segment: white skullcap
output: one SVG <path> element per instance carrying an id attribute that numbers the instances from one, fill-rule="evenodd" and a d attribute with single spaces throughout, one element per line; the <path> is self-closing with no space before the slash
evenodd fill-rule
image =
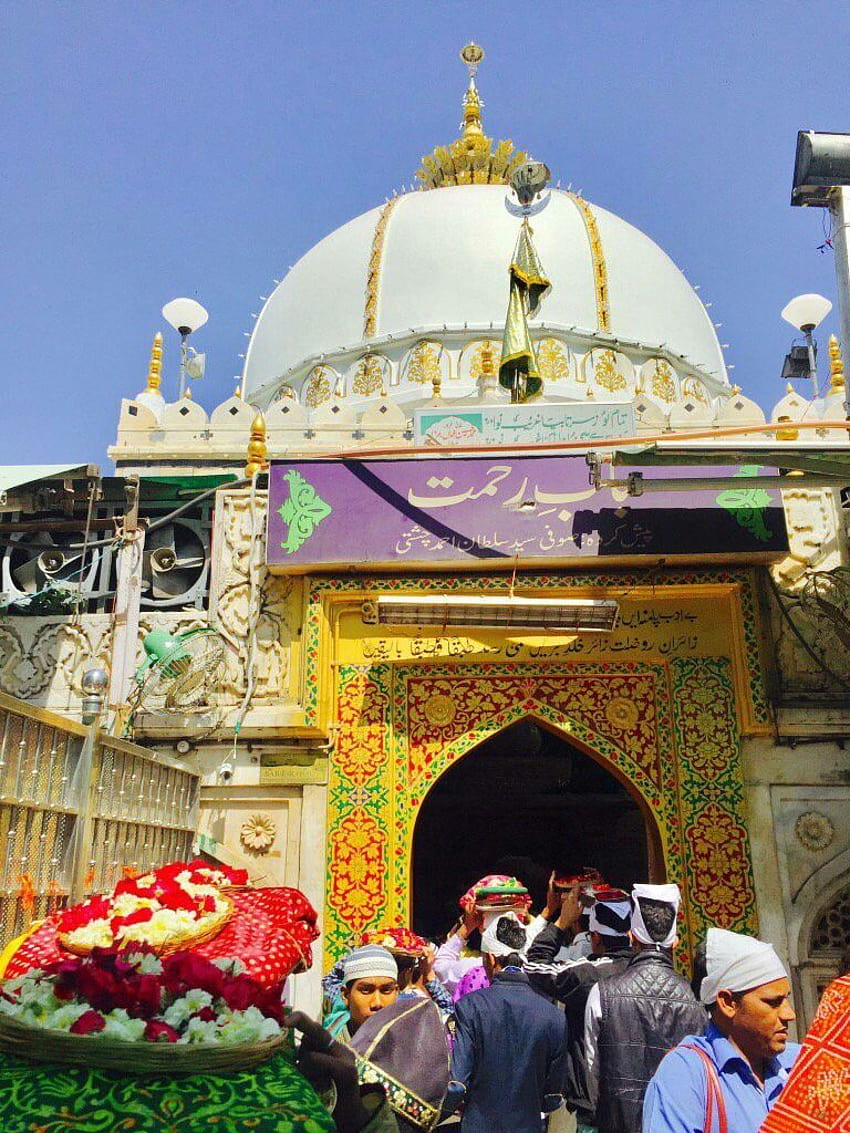
<path id="1" fill-rule="evenodd" d="M 505 943 L 498 939 L 497 934 L 498 926 L 501 920 L 509 920 L 519 926 L 525 935 L 525 926 L 514 912 L 503 912 L 501 916 L 493 920 L 481 935 L 481 952 L 490 954 L 497 957 L 503 957 L 515 952 L 521 953 L 525 946 L 525 941 L 517 947 Z"/>
<path id="2" fill-rule="evenodd" d="M 352 951 L 343 961 L 343 982 L 347 984 L 359 979 L 379 978 L 398 979 L 398 968 L 396 960 L 387 949 L 376 945 L 365 945 Z"/>
<path id="3" fill-rule="evenodd" d="M 744 992 L 779 979 L 787 978 L 787 972 L 772 944 L 761 941 L 746 935 L 712 927 L 708 930 L 706 948 L 706 977 L 701 981 L 700 1000 L 706 1007 L 716 1002 L 718 993 L 722 988 L 734 992 Z"/>
<path id="4" fill-rule="evenodd" d="M 639 900 L 646 899 L 670 905 L 677 914 L 682 897 L 678 886 L 674 884 L 659 885 L 639 883 L 634 885 L 632 895 L 634 903 L 631 919 L 631 931 L 636 940 L 645 945 L 655 945 L 666 948 L 672 947 L 677 937 L 678 931 L 675 917 L 669 931 L 663 940 L 657 941 L 653 939 L 646 927 L 640 907 Z"/>
<path id="5" fill-rule="evenodd" d="M 589 915 L 589 931 L 605 936 L 626 936 L 629 930 L 632 907 L 631 902 L 627 899 L 615 901 L 598 899 L 591 908 Z"/>

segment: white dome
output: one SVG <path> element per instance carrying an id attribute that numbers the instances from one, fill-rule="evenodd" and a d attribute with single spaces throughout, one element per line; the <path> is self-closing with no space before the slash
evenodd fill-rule
<path id="1" fill-rule="evenodd" d="M 318 360 L 331 365 L 361 355 L 367 346 L 379 347 L 423 337 L 445 341 L 473 340 L 492 327 L 492 338 L 500 338 L 508 303 L 508 268 L 520 222 L 505 209 L 506 188 L 501 185 L 463 185 L 410 193 L 362 215 L 332 233 L 302 257 L 268 299 L 256 323 L 245 360 L 244 397 L 265 403 L 284 381 L 296 387 Z M 531 325 L 592 348 L 595 342 L 648 356 L 663 352 L 684 372 L 698 375 L 715 394 L 728 384 L 721 348 L 711 321 L 699 297 L 667 254 L 638 229 L 598 206 L 585 204 L 570 193 L 554 190 L 547 208 L 532 219 L 534 241 L 553 288 Z M 607 278 L 608 330 L 600 330 L 600 269 Z M 369 295 L 375 303 L 371 322 L 366 318 Z M 593 249 L 593 219 L 599 239 Z"/>

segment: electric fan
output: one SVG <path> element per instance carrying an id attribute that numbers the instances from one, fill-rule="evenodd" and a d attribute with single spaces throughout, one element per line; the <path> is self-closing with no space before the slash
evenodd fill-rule
<path id="1" fill-rule="evenodd" d="M 142 641 L 147 658 L 136 672 L 137 690 L 133 715 L 138 711 L 188 713 L 201 711 L 211 706 L 212 696 L 222 681 L 226 670 L 226 646 L 219 634 L 210 627 L 201 627 L 173 636 L 163 629 L 154 629 Z"/>

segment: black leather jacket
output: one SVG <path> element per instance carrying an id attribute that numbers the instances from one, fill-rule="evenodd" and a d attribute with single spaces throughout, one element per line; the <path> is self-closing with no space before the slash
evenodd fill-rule
<path id="1" fill-rule="evenodd" d="M 597 1127 L 600 1133 L 641 1133 L 643 1099 L 648 1084 L 665 1054 L 688 1034 L 702 1034 L 709 1022 L 705 1010 L 696 1000 L 687 981 L 674 970 L 669 953 L 655 949 L 637 952 L 621 974 L 599 981 L 601 1012 L 598 1046 L 598 1085 Z"/>
<path id="2" fill-rule="evenodd" d="M 568 934 L 551 923 L 536 938 L 529 949 L 524 969 L 534 990 L 563 1004 L 568 1022 L 567 1065 L 564 1095 L 567 1108 L 576 1113 L 583 1124 L 594 1124 L 595 1092 L 588 1078 L 584 1047 L 584 1020 L 586 1003 L 591 989 L 599 980 L 608 978 L 625 970 L 633 954 L 630 950 L 616 951 L 608 954 L 567 961 L 556 961 L 555 957 L 562 946 L 568 942 Z"/>

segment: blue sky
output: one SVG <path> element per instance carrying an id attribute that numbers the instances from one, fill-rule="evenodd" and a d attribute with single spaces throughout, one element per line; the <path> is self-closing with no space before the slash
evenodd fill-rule
<path id="1" fill-rule="evenodd" d="M 422 154 L 456 136 L 464 77 L 458 49 L 472 37 L 488 52 L 479 76 L 487 131 L 528 149 L 591 200 L 633 222 L 663 246 L 712 305 L 736 383 L 768 409 L 783 393 L 778 373 L 792 333 L 778 313 L 792 295 L 814 289 L 834 299 L 833 255 L 820 253 L 822 212 L 788 207 L 796 134 L 799 128 L 850 131 L 847 55 L 850 5 L 836 2 L 631 2 L 447 3 L 299 3 L 244 0 L 43 3 L 38 0 L 7 0 L 0 8 L 3 66 L 0 72 L 0 382 L 0 463 L 90 461 L 107 466 L 105 448 L 114 438 L 120 399 L 143 389 L 151 338 L 161 328 L 166 336 L 166 395 L 176 397 L 177 344 L 158 312 L 174 295 L 194 295 L 211 313 L 195 344 L 207 353 L 208 375 L 193 391 L 208 411 L 231 393 L 258 300 L 317 239 L 411 181 Z M 837 326 L 833 313 L 822 328 L 824 335 Z"/>

